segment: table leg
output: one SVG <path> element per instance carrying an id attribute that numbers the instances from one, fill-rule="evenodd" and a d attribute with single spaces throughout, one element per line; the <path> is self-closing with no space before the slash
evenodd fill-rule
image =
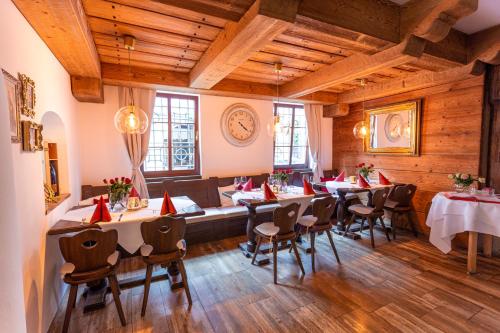
<path id="1" fill-rule="evenodd" d="M 169 280 L 171 290 L 179 289 L 184 287 L 184 285 L 178 269 L 178 265 L 177 262 L 173 262 L 167 267 L 168 277 L 168 282 Z"/>
<path id="2" fill-rule="evenodd" d="M 85 313 L 93 311 L 99 309 L 106 307 L 106 297 L 108 286 L 106 278 L 101 280 L 90 283 L 88 283 L 83 295 L 84 295 L 85 299 L 83 311 Z"/>
<path id="3" fill-rule="evenodd" d="M 476 273 L 477 253 L 477 245 L 478 233 L 476 232 L 469 232 L 468 247 L 467 268 L 467 270 L 468 274 L 472 274 Z"/>
<path id="4" fill-rule="evenodd" d="M 248 212 L 248 216 L 247 225 L 246 229 L 247 241 L 238 245 L 240 249 L 247 258 L 252 258 L 253 254 L 256 250 L 256 236 L 254 232 L 254 227 L 255 229 L 257 219 L 257 215 L 256 208 L 254 207 L 247 206 Z M 269 257 L 260 254 L 269 249 L 269 244 L 262 244 L 260 248 L 260 252 L 257 256 L 255 261 L 258 265 L 262 265 L 269 264 Z"/>
<path id="5" fill-rule="evenodd" d="M 483 255 L 486 257 L 492 257 L 493 236 L 494 235 L 484 234 L 483 234 Z"/>
<path id="6" fill-rule="evenodd" d="M 345 234 L 346 225 L 346 221 L 347 203 L 346 194 L 348 193 L 338 190 L 337 193 L 339 197 L 336 204 L 337 218 L 337 224 L 335 228 L 333 228 L 333 232 L 339 235 L 345 236 L 352 239 L 356 240 L 361 238 L 361 236 L 354 232 L 360 230 L 352 225 L 349 233 Z"/>

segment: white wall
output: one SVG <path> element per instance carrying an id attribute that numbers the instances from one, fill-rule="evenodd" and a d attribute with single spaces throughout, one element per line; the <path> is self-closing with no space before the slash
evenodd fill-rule
<path id="1" fill-rule="evenodd" d="M 0 283 L 0 288 L 12 288 L 19 293 L 19 298 L 24 300 L 25 316 L 25 325 L 28 332 L 46 332 L 54 315 L 63 290 L 63 284 L 58 273 L 61 260 L 56 237 L 46 237 L 46 232 L 65 212 L 68 208 L 74 205 L 80 196 L 80 165 L 76 131 L 77 126 L 75 117 L 78 103 L 71 94 L 70 79 L 68 74 L 11 1 L 0 1 L 0 44 L 2 48 L 0 55 L 0 67 L 17 76 L 17 72 L 26 74 L 34 80 L 36 85 L 36 115 L 34 121 L 40 124 L 44 113 L 51 111 L 59 117 L 64 127 L 66 141 L 66 158 L 68 169 L 66 176 L 66 187 L 71 193 L 71 197 L 48 215 L 45 215 L 42 166 L 43 152 L 30 153 L 22 152 L 19 144 L 10 144 L 10 151 L 5 151 L 3 144 L 1 154 L 11 154 L 14 169 L 10 177 L 14 180 L 15 191 L 11 192 L 10 196 L 16 196 L 9 202 L 10 209 L 18 211 L 18 215 L 15 220 L 9 219 L 8 223 L 19 227 L 20 240 L 17 250 L 21 257 L 23 284 L 21 290 L 12 285 Z M 9 315 L 10 320 L 16 320 L 17 316 L 1 311 L 0 315 Z M 7 222 L 2 209 L 2 224 Z M 2 179 L 9 176 L 3 176 L 4 166 L 2 160 Z M 1 195 L 3 200 L 9 200 L 9 196 Z M 15 285 L 15 277 L 10 277 Z"/>
<path id="2" fill-rule="evenodd" d="M 199 105 L 201 174 L 205 178 L 212 176 L 231 176 L 241 174 L 253 174 L 272 171 L 273 166 L 273 144 L 272 137 L 268 132 L 267 127 L 272 121 L 272 101 L 266 100 L 247 99 L 201 95 Z M 118 88 L 113 86 L 104 86 L 105 104 L 80 104 L 78 113 L 79 135 L 80 140 L 81 178 L 83 184 L 102 185 L 102 179 L 122 175 L 126 176 L 130 175 L 130 162 L 121 135 L 114 129 L 113 120 L 114 115 L 118 108 Z M 233 103 L 244 103 L 253 107 L 260 119 L 260 134 L 254 143 L 246 147 L 234 147 L 223 138 L 220 128 L 220 118 L 225 109 Z M 324 118 L 322 124 L 322 139 L 323 169 L 331 169 L 332 153 L 331 145 L 332 131 L 332 119 Z"/>

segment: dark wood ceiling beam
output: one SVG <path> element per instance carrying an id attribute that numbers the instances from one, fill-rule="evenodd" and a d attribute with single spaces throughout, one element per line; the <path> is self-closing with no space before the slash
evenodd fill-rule
<path id="1" fill-rule="evenodd" d="M 47 0 L 43 1 L 21 0 L 13 0 L 13 2 L 70 75 L 72 82 L 72 91 L 75 98 L 81 101 L 88 101 L 103 102 L 102 88 L 100 80 L 101 74 L 100 62 L 97 52 L 82 4 L 80 0 Z"/>
<path id="2" fill-rule="evenodd" d="M 131 84 L 136 87 L 152 88 L 192 93 L 232 97 L 252 98 L 274 100 L 276 96 L 276 88 L 274 84 L 269 84 L 255 83 L 229 79 L 222 80 L 210 89 L 197 89 L 189 87 L 189 75 L 185 73 L 154 69 L 137 67 L 132 67 L 130 77 L 128 66 L 105 63 L 102 63 L 102 74 L 104 84 L 112 85 L 125 86 Z M 298 99 L 283 99 L 284 101 L 310 103 L 318 103 L 333 104 L 337 103 L 337 93 L 325 92 L 320 91 L 313 94 L 306 95 Z"/>
<path id="3" fill-rule="evenodd" d="M 209 89 L 250 58 L 254 52 L 258 51 L 293 24 L 297 12 L 298 0 L 257 0 L 237 23 L 233 22 L 228 22 L 224 28 L 206 51 L 192 70 L 190 74 L 190 87 L 197 88 Z"/>
<path id="4" fill-rule="evenodd" d="M 494 65 L 500 65 L 500 25 L 497 25 L 488 29 L 478 32 L 469 36 L 468 41 L 468 51 L 469 49 L 468 60 L 471 62 L 476 60 L 480 60 L 486 63 Z"/>

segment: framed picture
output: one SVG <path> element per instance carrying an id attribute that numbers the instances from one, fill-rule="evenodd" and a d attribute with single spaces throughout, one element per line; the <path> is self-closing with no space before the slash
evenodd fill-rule
<path id="1" fill-rule="evenodd" d="M 20 107 L 20 99 L 21 85 L 20 81 L 6 71 L 2 69 L 3 79 L 7 97 L 9 117 L 11 140 L 12 142 L 17 143 L 21 141 L 21 136 Z"/>
<path id="2" fill-rule="evenodd" d="M 413 100 L 405 102 L 393 104 L 373 109 L 365 110 L 365 124 L 369 124 L 367 135 L 364 140 L 364 151 L 373 154 L 381 154 L 402 155 L 419 156 L 420 134 L 421 100 Z"/>
<path id="3" fill-rule="evenodd" d="M 19 74 L 19 79 L 21 82 L 21 113 L 26 116 L 32 118 L 36 115 L 34 110 L 36 101 L 35 88 L 35 84 L 33 80 L 27 76 L 23 74 Z"/>
<path id="4" fill-rule="evenodd" d="M 31 121 L 22 121 L 23 145 L 23 150 L 31 152 L 39 151 L 43 150 L 43 136 L 42 134 L 43 126 L 35 123 Z"/>

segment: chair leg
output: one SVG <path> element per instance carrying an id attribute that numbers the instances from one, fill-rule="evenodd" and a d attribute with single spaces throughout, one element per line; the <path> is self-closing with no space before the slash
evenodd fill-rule
<path id="1" fill-rule="evenodd" d="M 345 231 L 343 235 L 344 237 L 349 231 L 351 226 L 355 219 L 355 214 L 352 214 L 351 219 L 349 221 Z"/>
<path id="2" fill-rule="evenodd" d="M 146 270 L 146 275 L 144 289 L 143 302 L 142 306 L 141 315 L 142 317 L 145 316 L 146 309 L 147 305 L 150 288 L 151 282 L 152 277 L 153 265 L 148 264 Z"/>
<path id="3" fill-rule="evenodd" d="M 384 231 L 386 235 L 387 240 L 390 242 L 391 240 L 389 236 L 389 235 L 388 231 L 386 227 L 382 216 L 380 216 L 379 219 L 381 223 L 382 228 Z"/>
<path id="4" fill-rule="evenodd" d="M 368 220 L 370 233 L 371 243 L 372 248 L 375 248 L 374 236 L 373 231 L 373 221 L 371 217 L 369 217 Z"/>
<path id="5" fill-rule="evenodd" d="M 391 225 L 393 240 L 397 239 L 396 238 L 396 224 L 397 218 L 396 220 L 397 214 L 396 212 L 392 212 L 391 219 Z"/>
<path id="6" fill-rule="evenodd" d="M 184 287 L 190 308 L 192 305 L 192 300 L 188 282 L 187 274 L 185 268 L 185 266 L 182 259 L 178 263 L 179 269 L 181 274 Z"/>
<path id="7" fill-rule="evenodd" d="M 296 244 L 296 242 L 297 241 L 293 240 L 291 242 L 292 245 L 291 245 L 293 249 L 298 263 L 300 268 L 303 275 L 305 275 L 305 271 L 299 254 Z"/>
<path id="8" fill-rule="evenodd" d="M 311 257 L 312 271 L 315 272 L 315 239 L 316 233 L 312 232 L 311 234 L 310 232 L 311 240 Z"/>
<path id="9" fill-rule="evenodd" d="M 277 284 L 277 250 L 278 244 L 275 240 L 273 243 L 273 266 L 274 280 L 274 284 Z"/>
<path id="10" fill-rule="evenodd" d="M 364 232 L 363 231 L 364 226 L 365 218 L 362 218 L 360 226 L 360 233 Z"/>
<path id="11" fill-rule="evenodd" d="M 257 243 L 252 259 L 251 264 L 253 265 L 256 259 L 256 257 L 259 251 L 262 239 L 258 234 L 257 236 Z"/>
<path id="12" fill-rule="evenodd" d="M 414 223 L 412 219 L 411 220 L 411 215 L 410 213 L 412 212 L 408 211 L 407 214 L 408 223 L 409 223 L 411 228 L 413 232 L 415 237 L 418 238 L 418 232 Z"/>
<path id="13" fill-rule="evenodd" d="M 78 289 L 78 285 L 71 285 L 66 310 L 62 332 L 64 333 L 68 332 L 68 330 L 70 322 L 71 315 L 74 305 L 76 301 L 77 293 Z"/>
<path id="14" fill-rule="evenodd" d="M 126 321 L 122 307 L 119 294 L 119 289 L 118 282 L 116 276 L 117 275 L 109 275 L 108 279 L 110 283 L 113 296 L 118 313 L 120 318 L 121 324 L 122 326 L 126 326 Z"/>
<path id="15" fill-rule="evenodd" d="M 330 229 L 329 231 L 328 229 L 326 232 L 332 248 L 337 261 L 340 265 L 340 262 L 339 255 L 338 255 L 336 247 L 335 247 L 331 233 Z"/>

